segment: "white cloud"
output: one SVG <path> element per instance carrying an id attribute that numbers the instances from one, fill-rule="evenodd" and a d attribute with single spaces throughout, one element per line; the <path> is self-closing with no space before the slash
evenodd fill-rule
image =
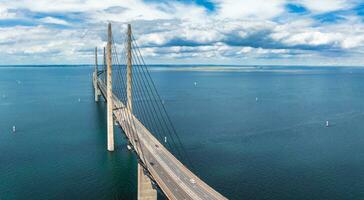
<path id="1" fill-rule="evenodd" d="M 223 18 L 236 19 L 246 18 L 259 19 L 269 19 L 278 15 L 284 11 L 284 6 L 285 0 L 268 0 L 270 1 L 262 0 L 243 0 L 245 1 L 239 0 L 215 0 L 214 2 L 218 4 L 217 8 L 219 17 Z"/>
<path id="2" fill-rule="evenodd" d="M 342 48 L 349 49 L 356 48 L 361 46 L 362 48 L 364 45 L 364 36 L 353 36 L 355 37 L 345 38 L 341 43 Z"/>
<path id="3" fill-rule="evenodd" d="M 64 20 L 52 17 L 44 17 L 46 18 L 42 18 L 38 20 L 44 23 L 52 24 L 65 25 L 69 25 L 69 23 Z"/>
<path id="4" fill-rule="evenodd" d="M 327 12 L 344 9 L 347 9 L 353 6 L 355 4 L 351 1 L 346 0 L 301 0 L 295 2 L 300 3 L 302 4 L 310 10 L 316 12 Z"/>
<path id="5" fill-rule="evenodd" d="M 81 63 L 86 62 L 85 55 L 88 57 L 92 55 L 92 52 L 83 51 L 90 49 L 88 42 L 92 41 L 94 45 L 103 46 L 103 41 L 98 37 L 96 33 L 90 34 L 81 39 L 80 34 L 80 30 L 71 30 L 67 29 L 63 30 L 58 30 L 50 29 L 44 26 L 27 27 L 17 26 L 13 27 L 0 28 L 0 46 L 4 55 L 7 55 L 6 60 L 11 59 L 13 64 L 20 64 L 16 62 L 22 59 L 18 59 L 24 57 L 31 58 L 31 62 L 40 63 L 54 62 L 55 63 L 63 63 L 65 59 L 69 62 Z"/>
<path id="6" fill-rule="evenodd" d="M 1 3 L 0 6 L 0 19 L 10 19 L 15 17 L 15 14 L 13 13 L 8 12 L 8 11 L 5 7 L 1 6 Z"/>
<path id="7" fill-rule="evenodd" d="M 19 57 L 27 57 L 31 60 L 36 61 L 46 58 L 51 62 L 68 62 L 87 63 L 92 62 L 92 50 L 94 46 L 101 46 L 105 45 L 106 22 L 112 21 L 115 38 L 121 40 L 120 33 L 124 33 L 126 23 L 131 22 L 138 44 L 143 47 L 142 51 L 148 59 L 157 62 L 165 60 L 175 62 L 184 62 L 189 59 L 196 62 L 226 60 L 230 59 L 237 63 L 241 59 L 250 59 L 258 61 L 265 58 L 320 58 L 326 49 L 320 49 L 320 45 L 330 49 L 341 50 L 349 53 L 364 52 L 364 25 L 360 18 L 352 14 L 345 16 L 346 20 L 335 24 L 319 24 L 311 16 L 316 14 L 349 8 L 353 7 L 353 1 L 335 0 L 269 0 L 213 0 L 216 6 L 215 11 L 210 12 L 204 7 L 191 3 L 183 3 L 179 1 L 147 2 L 140 0 L 52 0 L 34 1 L 30 3 L 26 0 L 3 0 L 0 4 L 0 19 L 16 19 L 43 25 L 27 26 L 16 26 L 0 27 L 0 47 L 3 52 L 2 56 L 8 59 L 12 58 L 22 61 Z M 302 4 L 310 10 L 312 15 L 287 15 L 284 4 L 294 2 Z M 33 13 L 41 12 L 44 17 L 39 19 L 32 18 Z M 56 28 L 48 24 L 67 25 L 67 29 Z M 274 18 L 283 16 L 287 18 L 284 23 L 278 22 Z M 53 17 L 61 14 L 68 15 L 67 22 L 61 18 Z M 299 45 L 309 47 L 308 49 L 300 49 Z M 77 15 L 76 22 L 72 21 L 73 15 Z"/>
<path id="8" fill-rule="evenodd" d="M 325 33 L 318 31 L 305 31 L 305 32 L 293 34 L 287 37 L 283 42 L 290 45 L 313 45 L 311 46 L 325 45 L 334 44 L 332 43 L 339 42 L 343 38 L 342 34 L 336 33 Z"/>

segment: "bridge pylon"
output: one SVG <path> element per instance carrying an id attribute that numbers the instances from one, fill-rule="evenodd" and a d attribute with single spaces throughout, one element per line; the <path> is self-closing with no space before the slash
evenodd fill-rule
<path id="1" fill-rule="evenodd" d="M 127 43 L 127 106 L 131 113 L 132 113 L 132 75 L 132 53 L 131 46 L 132 41 L 131 34 L 131 26 L 132 25 L 128 24 L 127 35 L 128 38 Z"/>
<path id="2" fill-rule="evenodd" d="M 107 131 L 108 151 L 114 151 L 114 117 L 124 132 L 127 139 L 138 157 L 137 179 L 138 185 L 137 200 L 157 200 L 157 187 L 169 199 L 208 199 L 225 200 L 227 199 L 200 179 L 175 157 L 169 149 L 179 144 L 183 151 L 182 145 L 159 96 L 139 50 L 138 46 L 132 35 L 131 26 L 128 25 L 127 43 L 122 50 L 127 53 L 122 55 L 122 62 L 120 65 L 116 48 L 113 43 L 111 28 L 111 24 L 108 24 L 108 32 L 107 49 L 104 48 L 104 61 L 103 68 L 97 73 L 96 84 L 101 94 L 107 102 Z M 178 140 L 176 144 L 170 144 L 168 149 L 162 141 L 165 132 L 170 135 L 173 143 L 173 137 Z M 159 125 L 161 128 L 157 128 L 156 132 L 152 133 L 153 127 L 143 124 L 152 119 L 151 124 Z M 113 93 L 112 83 L 112 67 L 115 72 L 114 89 L 116 93 Z M 133 93 L 134 97 L 135 109 L 132 108 Z M 146 113 L 139 113 L 141 110 L 150 110 Z M 175 153 L 187 153 L 178 149 Z M 138 118 L 142 114 L 146 119 Z M 115 62 L 113 67 L 111 62 Z"/>
<path id="3" fill-rule="evenodd" d="M 93 80 L 94 90 L 95 102 L 98 102 L 100 94 L 101 94 L 100 90 L 97 84 L 98 76 L 98 66 L 97 47 L 95 47 L 95 66 L 93 74 Z"/>
<path id="4" fill-rule="evenodd" d="M 108 32 L 107 53 L 107 144 L 108 142 L 107 147 L 108 151 L 114 151 L 114 132 L 113 127 L 114 129 L 113 118 L 113 103 L 112 82 L 112 50 L 111 52 L 112 44 L 112 36 L 111 23 L 109 23 L 108 26 Z"/>
<path id="5" fill-rule="evenodd" d="M 138 163 L 138 195 L 138 200 L 157 200 L 157 192 L 155 188 L 153 187 L 151 179 L 145 173 L 145 171 L 142 165 Z M 127 92 L 127 107 L 129 110 L 131 114 L 133 109 L 132 100 L 132 33 L 131 26 L 132 25 L 128 24 L 127 35 Z"/>

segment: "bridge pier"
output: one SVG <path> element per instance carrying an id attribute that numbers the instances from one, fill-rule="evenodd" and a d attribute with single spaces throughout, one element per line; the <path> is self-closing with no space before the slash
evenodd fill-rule
<path id="1" fill-rule="evenodd" d="M 157 200 L 157 190 L 153 188 L 153 187 L 152 183 L 150 179 L 144 172 L 144 168 L 138 163 L 138 200 Z"/>
<path id="2" fill-rule="evenodd" d="M 113 111 L 112 82 L 112 66 L 111 49 L 112 41 L 111 43 L 112 34 L 111 29 L 111 25 L 109 22 L 108 27 L 108 33 L 107 54 L 107 133 L 108 151 L 114 151 L 114 132 L 113 127 L 114 129 L 113 116 Z"/>
<path id="3" fill-rule="evenodd" d="M 98 102 L 100 94 L 101 94 L 100 89 L 99 89 L 97 84 L 98 76 L 98 64 L 97 51 L 97 47 L 95 47 L 95 69 L 93 73 L 93 81 L 95 96 L 95 102 Z"/>

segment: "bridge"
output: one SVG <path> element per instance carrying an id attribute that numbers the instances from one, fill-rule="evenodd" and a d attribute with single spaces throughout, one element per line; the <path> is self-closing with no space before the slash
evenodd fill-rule
<path id="1" fill-rule="evenodd" d="M 107 147 L 108 151 L 114 151 L 114 122 L 120 126 L 128 141 L 128 148 L 135 153 L 138 159 L 138 200 L 157 200 L 157 190 L 162 192 L 168 199 L 185 200 L 191 199 L 198 200 L 216 200 L 227 199 L 208 185 L 193 173 L 189 168 L 193 168 L 193 165 L 188 156 L 177 134 L 166 110 L 164 104 L 159 95 L 133 35 L 130 23 L 127 27 L 127 32 L 121 45 L 115 43 L 112 33 L 111 25 L 109 22 L 107 34 L 107 46 L 103 48 L 103 63 L 99 69 L 97 47 L 95 49 L 95 70 L 93 74 L 93 84 L 95 92 L 95 102 L 99 101 L 99 96 L 102 95 L 107 103 Z M 116 51 L 121 47 L 121 52 Z"/>

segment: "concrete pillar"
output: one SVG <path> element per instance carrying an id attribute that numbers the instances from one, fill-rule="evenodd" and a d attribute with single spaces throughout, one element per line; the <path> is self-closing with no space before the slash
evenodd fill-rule
<path id="1" fill-rule="evenodd" d="M 99 96 L 101 94 L 97 84 L 98 76 L 98 62 L 97 51 L 97 47 L 95 47 L 95 69 L 93 75 L 94 93 L 95 91 L 95 102 L 98 102 Z"/>
<path id="2" fill-rule="evenodd" d="M 105 67 L 106 64 L 106 51 L 104 46 L 103 51 L 103 63 Z"/>
<path id="3" fill-rule="evenodd" d="M 152 183 L 149 177 L 144 174 L 144 170 L 142 166 L 138 163 L 138 200 L 157 200 L 157 190 L 153 188 Z"/>
<path id="4" fill-rule="evenodd" d="M 132 25 L 128 24 L 127 35 L 128 38 L 127 43 L 127 106 L 129 109 L 132 114 L 132 63 L 131 40 L 132 42 L 131 35 L 131 26 Z"/>
<path id="5" fill-rule="evenodd" d="M 111 49 L 112 41 L 111 43 L 112 34 L 111 25 L 109 22 L 108 27 L 108 34 L 107 53 L 107 133 L 108 151 L 114 151 L 114 144 L 113 115 L 113 109 L 112 90 L 112 60 Z"/>
<path id="6" fill-rule="evenodd" d="M 106 66 L 107 65 L 106 60 L 106 49 L 104 46 L 103 51 L 103 66 Z M 104 72 L 103 75 L 105 79 L 104 80 L 106 79 L 106 74 L 108 73 Z"/>

